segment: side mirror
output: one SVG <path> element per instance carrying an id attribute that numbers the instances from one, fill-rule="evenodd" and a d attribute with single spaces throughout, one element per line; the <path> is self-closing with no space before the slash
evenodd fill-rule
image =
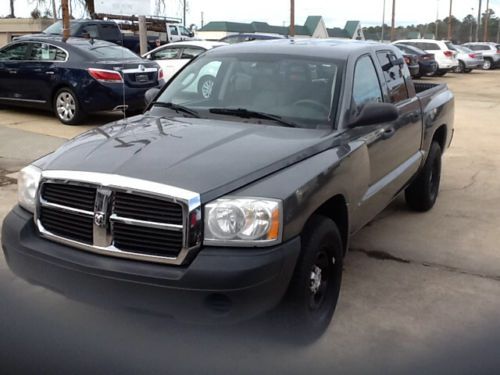
<path id="1" fill-rule="evenodd" d="M 149 105 L 156 97 L 160 91 L 160 89 L 158 88 L 151 88 L 145 92 L 145 102 L 146 106 L 150 106 Z"/>
<path id="2" fill-rule="evenodd" d="M 383 123 L 390 122 L 397 120 L 399 116 L 398 110 L 396 106 L 389 103 L 369 102 L 364 105 L 361 110 L 359 114 L 349 126 L 351 128 L 361 126 L 365 126 Z"/>
<path id="3" fill-rule="evenodd" d="M 189 34 L 189 35 L 192 39 L 194 36 L 194 32 L 191 31 Z"/>

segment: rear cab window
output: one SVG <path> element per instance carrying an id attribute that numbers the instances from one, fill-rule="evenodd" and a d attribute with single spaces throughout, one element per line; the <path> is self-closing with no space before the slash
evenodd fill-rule
<path id="1" fill-rule="evenodd" d="M 119 30 L 118 26 L 114 24 L 106 23 L 108 24 L 99 24 L 99 27 L 101 39 L 108 40 L 121 40 L 122 38 L 121 33 Z"/>
<path id="2" fill-rule="evenodd" d="M 377 51 L 377 57 L 378 59 L 383 71 L 385 81 L 388 87 L 389 95 L 391 103 L 396 104 L 409 98 L 408 92 L 405 79 L 404 66 L 391 63 L 399 58 L 392 52 L 387 50 L 388 51 Z"/>

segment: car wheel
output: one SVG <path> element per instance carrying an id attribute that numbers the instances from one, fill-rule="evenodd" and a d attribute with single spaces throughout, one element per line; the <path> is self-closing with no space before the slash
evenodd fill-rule
<path id="1" fill-rule="evenodd" d="M 485 58 L 484 61 L 482 68 L 484 70 L 490 70 L 492 67 L 492 62 L 489 58 Z"/>
<path id="2" fill-rule="evenodd" d="M 298 260 L 296 268 L 282 305 L 285 327 L 286 331 L 293 334 L 295 338 L 308 342 L 315 340 L 321 336 L 329 325 L 336 307 L 340 291 L 343 263 L 343 249 L 341 236 L 335 223 L 329 218 L 322 216 L 315 216 L 310 219 L 303 232 L 302 239 L 302 250 Z"/>
<path id="3" fill-rule="evenodd" d="M 202 77 L 199 81 L 198 86 L 198 92 L 204 99 L 208 99 L 211 96 L 214 84 L 214 77 L 210 75 L 207 75 Z"/>
<path id="4" fill-rule="evenodd" d="M 464 62 L 463 61 L 459 61 L 459 62 L 458 66 L 454 68 L 454 72 L 457 73 L 464 73 L 466 69 L 465 66 Z"/>
<path id="5" fill-rule="evenodd" d="M 67 88 L 63 88 L 58 90 L 54 97 L 53 104 L 55 113 L 58 118 L 63 124 L 70 125 L 76 125 L 81 123 L 85 116 L 85 113 L 81 109 L 75 94 L 71 89 Z"/>
<path id="6" fill-rule="evenodd" d="M 447 71 L 448 70 L 437 70 L 434 74 L 434 76 L 442 77 L 442 76 L 446 75 Z"/>
<path id="7" fill-rule="evenodd" d="M 473 70 L 471 69 L 466 69 L 465 68 L 464 73 L 469 73 Z"/>
<path id="8" fill-rule="evenodd" d="M 407 203 L 410 208 L 416 211 L 423 212 L 430 210 L 435 204 L 439 191 L 441 171 L 441 165 L 442 151 L 438 142 L 434 141 L 431 146 L 428 156 L 423 168 L 417 177 L 405 191 L 405 198 Z"/>

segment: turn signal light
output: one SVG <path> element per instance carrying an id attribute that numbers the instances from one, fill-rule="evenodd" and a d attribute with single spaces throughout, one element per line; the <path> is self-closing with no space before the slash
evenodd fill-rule
<path id="1" fill-rule="evenodd" d="M 158 72 L 158 80 L 163 80 L 164 78 L 164 73 L 162 69 L 160 68 Z"/>
<path id="2" fill-rule="evenodd" d="M 118 72 L 110 70 L 98 69 L 93 68 L 89 68 L 88 71 L 91 77 L 95 79 L 100 82 L 111 83 L 122 83 L 123 81 L 122 75 Z"/>

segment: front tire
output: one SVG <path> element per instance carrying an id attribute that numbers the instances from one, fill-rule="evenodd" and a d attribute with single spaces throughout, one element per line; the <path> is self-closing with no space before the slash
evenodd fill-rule
<path id="1" fill-rule="evenodd" d="M 408 187 L 405 191 L 405 198 L 409 207 L 414 210 L 420 212 L 424 212 L 430 210 L 434 205 L 438 196 L 440 183 L 442 151 L 438 142 L 433 141 L 426 161 L 423 168 L 417 177 Z"/>
<path id="2" fill-rule="evenodd" d="M 343 263 L 343 249 L 341 236 L 335 223 L 330 219 L 323 216 L 315 216 L 310 219 L 303 232 L 302 241 L 302 250 L 297 265 L 282 306 L 285 318 L 287 331 L 297 335 L 300 340 L 309 342 L 317 339 L 323 334 L 329 325 L 336 307 L 340 291 Z"/>
<path id="3" fill-rule="evenodd" d="M 57 117 L 63 124 L 68 125 L 77 125 L 81 123 L 85 117 L 85 113 L 81 108 L 79 104 L 78 100 L 75 94 L 71 89 L 67 88 L 62 88 L 56 92 L 53 101 L 53 110 Z"/>
<path id="4" fill-rule="evenodd" d="M 445 75 L 447 75 L 445 74 L 449 71 L 445 70 L 437 70 L 434 74 L 434 76 L 441 77 Z"/>
<path id="5" fill-rule="evenodd" d="M 464 73 L 466 69 L 465 65 L 463 61 L 459 61 L 458 67 L 454 68 L 454 72 L 457 73 Z"/>

